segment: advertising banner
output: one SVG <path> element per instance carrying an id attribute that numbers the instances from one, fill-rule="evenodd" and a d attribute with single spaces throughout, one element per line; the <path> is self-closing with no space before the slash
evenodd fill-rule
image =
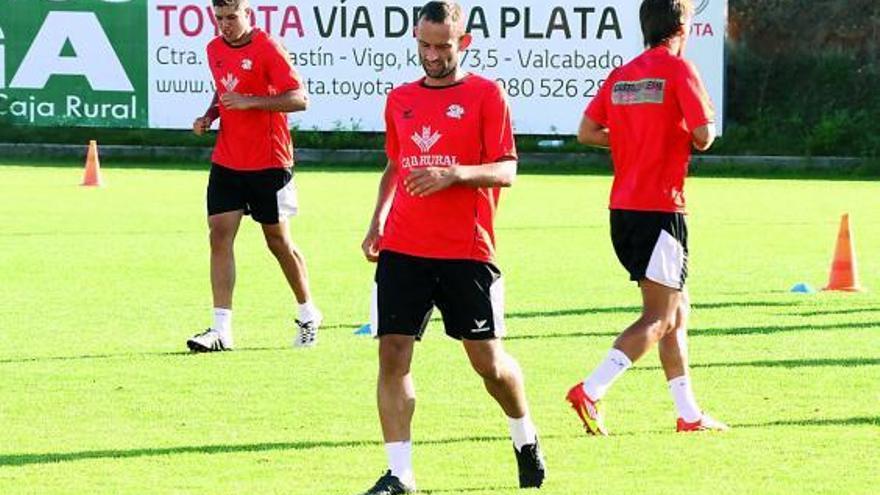
<path id="1" fill-rule="evenodd" d="M 37 125 L 79 125 L 184 129 L 207 108 L 214 90 L 206 63 L 205 46 L 218 32 L 210 0 L 0 0 L 0 8 L 11 15 L 0 18 L 0 119 Z M 462 58 L 464 68 L 497 80 L 508 91 L 517 134 L 575 134 L 582 110 L 610 72 L 644 50 L 636 0 L 557 0 L 549 2 L 506 0 L 502 2 L 464 2 L 466 24 L 475 41 Z M 413 32 L 421 1 L 321 0 L 251 0 L 253 24 L 283 41 L 312 98 L 310 111 L 291 115 L 291 126 L 302 129 L 382 131 L 384 98 L 393 87 L 423 76 Z M 725 0 L 699 0 L 686 55 L 697 64 L 716 109 L 719 125 L 723 120 Z"/>
<path id="2" fill-rule="evenodd" d="M 136 127 L 147 127 L 148 103 L 146 96 L 148 66 L 145 55 L 147 10 L 145 0 L 131 0 L 123 2 L 99 1 L 0 0 L 0 93 L 0 120 L 32 125 Z"/>

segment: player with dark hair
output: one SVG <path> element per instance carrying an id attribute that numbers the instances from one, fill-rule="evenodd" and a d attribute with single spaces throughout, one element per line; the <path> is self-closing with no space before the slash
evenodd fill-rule
<path id="1" fill-rule="evenodd" d="M 715 137 L 712 106 L 695 67 L 683 57 L 693 14 L 691 0 L 644 0 L 640 9 L 641 25 L 647 50 L 629 63 L 613 71 L 585 110 L 578 135 L 580 143 L 611 148 L 614 177 L 610 200 L 611 237 L 617 256 L 641 290 L 643 305 L 641 317 L 619 335 L 608 355 L 588 377 L 569 390 L 567 398 L 590 434 L 607 435 L 600 403 L 613 382 L 656 344 L 672 397 L 678 412 L 677 431 L 726 430 L 727 426 L 711 418 L 697 406 L 688 373 L 687 352 L 687 320 L 690 308 L 685 284 L 688 252 L 684 186 L 692 147 L 702 151 L 710 147 Z"/>
<path id="2" fill-rule="evenodd" d="M 494 217 L 502 187 L 511 187 L 516 175 L 517 159 L 509 109 L 501 88 L 493 81 L 462 70 L 458 60 L 473 40 L 465 31 L 461 7 L 454 1 L 430 1 L 421 9 L 416 34 L 425 77 L 394 89 L 388 96 L 385 112 L 388 164 L 380 182 L 378 198 L 370 226 L 362 247 L 367 260 L 378 262 L 375 276 L 374 319 L 371 325 L 379 341 L 378 409 L 390 468 L 365 495 L 390 495 L 414 492 L 415 480 L 412 464 L 411 423 L 415 407 L 415 393 L 410 367 L 415 345 L 422 336 L 434 306 L 440 310 L 447 335 L 461 342 L 474 370 L 482 377 L 485 387 L 507 415 L 519 471 L 520 487 L 540 487 L 544 478 L 544 465 L 535 427 L 529 416 L 522 373 L 516 361 L 503 348 L 501 338 L 504 334 L 502 276 L 495 264 Z"/>
<path id="3" fill-rule="evenodd" d="M 263 31 L 250 25 L 251 9 L 247 0 L 213 0 L 215 16 L 221 35 L 210 42 L 207 48 L 208 63 L 217 88 L 212 102 L 206 113 L 193 122 L 193 131 L 200 136 L 219 118 L 220 123 L 207 190 L 207 207 L 211 254 L 211 281 L 213 297 L 213 323 L 209 329 L 188 339 L 187 346 L 194 352 L 224 351 L 233 348 L 232 323 L 232 298 L 235 279 L 234 242 L 243 215 L 249 214 L 261 225 L 267 246 L 277 260 L 298 304 L 297 333 L 293 343 L 297 348 L 314 346 L 323 315 L 312 302 L 304 257 L 290 238 L 288 217 L 298 213 L 297 193 L 292 173 L 293 151 L 286 113 L 304 111 L 309 99 L 284 47 Z"/>

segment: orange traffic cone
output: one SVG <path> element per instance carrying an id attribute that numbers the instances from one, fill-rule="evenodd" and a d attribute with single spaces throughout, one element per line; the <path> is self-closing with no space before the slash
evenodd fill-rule
<path id="1" fill-rule="evenodd" d="M 101 186 L 102 184 L 100 169 L 100 164 L 98 156 L 97 145 L 95 140 L 90 140 L 88 150 L 83 177 L 82 186 Z"/>
<path id="2" fill-rule="evenodd" d="M 857 292 L 863 290 L 859 284 L 857 270 L 857 264 L 854 246 L 850 231 L 849 214 L 844 214 L 841 220 L 834 258 L 832 262 L 828 285 L 822 290 L 831 291 L 840 291 Z"/>

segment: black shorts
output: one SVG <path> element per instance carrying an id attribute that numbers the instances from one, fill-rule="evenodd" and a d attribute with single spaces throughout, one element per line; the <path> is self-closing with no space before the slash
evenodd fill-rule
<path id="1" fill-rule="evenodd" d="M 494 264 L 470 260 L 451 260 L 416 257 L 389 251 L 382 251 L 379 257 L 375 278 L 371 324 L 374 335 L 379 336 L 391 334 L 413 336 L 420 341 L 435 305 L 440 310 L 447 335 L 458 340 L 485 340 L 501 337 L 505 334 L 503 315 L 504 293 L 502 275 Z"/>
<path id="2" fill-rule="evenodd" d="M 688 249 L 687 238 L 688 234 L 685 215 L 680 213 L 622 210 L 610 210 L 611 237 L 616 254 L 621 263 L 630 274 L 630 280 L 639 281 L 647 279 L 662 285 L 679 290 L 683 289 L 687 276 Z"/>
<path id="3" fill-rule="evenodd" d="M 298 208 L 297 193 L 291 168 L 275 168 L 252 171 L 239 171 L 227 168 L 217 164 L 212 164 L 207 189 L 207 211 L 209 216 L 227 212 L 241 210 L 246 214 L 252 215 L 253 219 L 262 224 L 277 224 L 280 220 L 296 215 Z"/>

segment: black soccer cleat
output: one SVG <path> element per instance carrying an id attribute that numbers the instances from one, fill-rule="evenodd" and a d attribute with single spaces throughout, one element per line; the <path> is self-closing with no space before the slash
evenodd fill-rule
<path id="1" fill-rule="evenodd" d="M 534 444 L 525 444 L 519 452 L 514 448 L 518 467 L 520 488 L 541 488 L 545 477 L 545 467 L 544 458 L 537 440 Z"/>
<path id="2" fill-rule="evenodd" d="M 397 495 L 415 493 L 415 490 L 408 487 L 401 482 L 400 479 L 392 475 L 389 469 L 382 477 L 380 477 L 373 487 L 361 495 Z"/>

